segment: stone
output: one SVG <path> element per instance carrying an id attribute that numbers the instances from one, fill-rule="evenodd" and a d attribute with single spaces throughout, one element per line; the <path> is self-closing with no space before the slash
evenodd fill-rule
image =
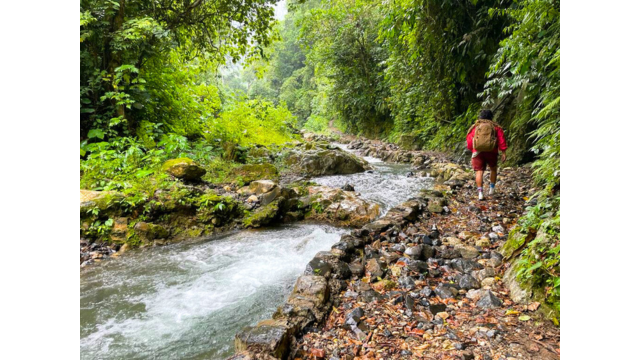
<path id="1" fill-rule="evenodd" d="M 404 254 L 407 257 L 414 260 L 420 260 L 423 256 L 423 245 L 414 245 L 416 246 L 409 247 L 405 249 Z"/>
<path id="2" fill-rule="evenodd" d="M 191 159 L 187 158 L 179 158 L 165 161 L 160 169 L 165 172 L 175 177 L 183 180 L 192 181 L 199 181 L 202 176 L 206 174 L 206 170 Z"/>
<path id="3" fill-rule="evenodd" d="M 452 248 L 444 248 L 439 250 L 439 256 L 443 259 L 455 259 L 461 257 L 461 254 L 459 249 L 455 248 L 451 249 Z"/>
<path id="4" fill-rule="evenodd" d="M 315 257 L 307 264 L 304 274 L 307 275 L 315 275 L 322 276 L 328 278 L 332 272 L 332 268 L 330 264 L 319 258 Z"/>
<path id="5" fill-rule="evenodd" d="M 446 305 L 444 304 L 430 304 L 428 307 L 429 311 L 434 315 L 435 315 L 446 310 Z"/>
<path id="6" fill-rule="evenodd" d="M 309 301 L 314 307 L 319 307 L 326 303 L 329 297 L 329 289 L 327 280 L 323 276 L 308 275 L 304 275 L 299 277 L 295 285 L 292 293 L 287 302 L 293 303 L 297 300 Z"/>
<path id="7" fill-rule="evenodd" d="M 253 352 L 263 352 L 281 360 L 288 354 L 291 331 L 287 326 L 285 321 L 270 320 L 266 320 L 253 327 L 246 327 L 235 335 L 235 348 L 236 352 L 241 352 L 249 349 Z"/>
<path id="8" fill-rule="evenodd" d="M 472 259 L 478 257 L 479 253 L 479 251 L 473 247 L 469 246 L 465 246 L 457 248 L 459 251 L 461 256 L 466 259 Z"/>
<path id="9" fill-rule="evenodd" d="M 467 290 L 480 288 L 480 283 L 473 277 L 471 275 L 465 274 L 459 279 L 458 283 L 460 287 L 461 288 Z"/>
<path id="10" fill-rule="evenodd" d="M 443 206 L 442 206 L 436 202 L 430 201 L 429 201 L 428 205 L 427 210 L 432 213 L 441 213 L 444 211 Z"/>
<path id="11" fill-rule="evenodd" d="M 430 270 L 427 262 L 419 260 L 408 260 L 407 264 L 407 268 L 412 271 L 422 274 Z"/>
<path id="12" fill-rule="evenodd" d="M 451 287 L 450 287 L 439 285 L 434 290 L 435 294 L 442 299 L 452 298 L 456 295 L 454 295 Z"/>
<path id="13" fill-rule="evenodd" d="M 487 248 L 491 246 L 491 242 L 489 238 L 485 237 L 482 237 L 482 238 L 476 241 L 475 245 L 482 248 Z"/>
<path id="14" fill-rule="evenodd" d="M 485 268 L 485 269 L 474 271 L 472 272 L 472 276 L 478 280 L 478 281 L 482 281 L 486 278 L 496 276 L 495 269 L 491 268 Z"/>
<path id="15" fill-rule="evenodd" d="M 365 200 L 361 198 L 354 192 L 346 192 L 340 189 L 333 188 L 326 186 L 310 186 L 308 189 L 311 201 L 310 206 L 315 209 L 307 218 L 327 221 L 328 220 L 338 225 L 358 227 L 368 224 L 376 218 L 380 214 L 380 209 L 379 205 Z"/>
<path id="16" fill-rule="evenodd" d="M 411 289 L 415 288 L 415 282 L 411 277 L 407 276 L 403 276 L 398 279 L 398 284 L 403 288 L 411 290 Z"/>
<path id="17" fill-rule="evenodd" d="M 358 277 L 362 276 L 364 273 L 364 266 L 359 262 L 354 262 L 349 264 L 349 267 L 351 271 L 352 275 L 354 275 Z"/>
<path id="18" fill-rule="evenodd" d="M 476 306 L 483 308 L 496 308 L 502 306 L 502 301 L 494 295 L 491 291 L 487 290 L 485 294 L 476 302 Z"/>
<path id="19" fill-rule="evenodd" d="M 481 285 L 483 287 L 491 287 L 493 286 L 495 282 L 495 278 L 489 277 L 482 280 Z"/>
<path id="20" fill-rule="evenodd" d="M 353 185 L 347 183 L 341 187 L 342 190 L 347 191 L 355 191 L 355 189 Z"/>
<path id="21" fill-rule="evenodd" d="M 270 192 L 271 191 L 275 188 L 276 188 L 276 184 L 271 180 L 257 180 L 250 183 L 249 188 L 250 192 L 254 194 L 258 195 Z"/>
<path id="22" fill-rule="evenodd" d="M 472 301 L 476 301 L 480 299 L 484 293 L 484 291 L 480 289 L 475 289 L 467 291 L 466 297 L 472 300 Z"/>
<path id="23" fill-rule="evenodd" d="M 246 201 L 250 203 L 255 203 L 259 202 L 259 200 L 257 196 L 256 195 L 252 195 L 248 197 Z"/>
<path id="24" fill-rule="evenodd" d="M 284 162 L 294 170 L 307 176 L 319 176 L 343 174 L 350 174 L 362 172 L 371 168 L 363 159 L 339 149 L 323 149 L 321 150 L 309 150 L 300 152 L 296 151 L 292 152 Z"/>
<path id="25" fill-rule="evenodd" d="M 384 290 L 390 290 L 396 287 L 396 283 L 390 280 L 382 280 L 372 284 L 371 287 L 378 292 L 380 292 Z"/>
<path id="26" fill-rule="evenodd" d="M 450 264 L 452 268 L 458 271 L 465 273 L 469 273 L 474 270 L 482 269 L 483 267 L 482 265 L 475 261 L 467 259 L 453 259 Z"/>
<path id="27" fill-rule="evenodd" d="M 462 243 L 459 238 L 453 237 L 447 237 L 443 239 L 443 244 L 447 245 L 454 246 L 462 244 Z"/>
<path id="28" fill-rule="evenodd" d="M 384 277 L 384 270 L 378 259 L 374 258 L 373 258 L 366 261 L 365 268 L 366 272 L 368 272 L 372 278 Z"/>
<path id="29" fill-rule="evenodd" d="M 424 259 L 428 259 L 434 257 L 436 252 L 434 248 L 434 247 L 427 245 L 422 245 L 422 256 Z"/>

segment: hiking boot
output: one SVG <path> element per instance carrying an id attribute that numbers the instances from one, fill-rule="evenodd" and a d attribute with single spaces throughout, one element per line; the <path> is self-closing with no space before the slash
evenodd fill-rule
<path id="1" fill-rule="evenodd" d="M 478 193 L 478 198 L 479 200 L 483 200 L 484 198 L 483 193 L 484 192 L 480 191 Z"/>

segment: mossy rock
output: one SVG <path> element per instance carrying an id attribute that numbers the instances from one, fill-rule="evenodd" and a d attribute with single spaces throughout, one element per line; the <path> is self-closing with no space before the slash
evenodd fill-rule
<path id="1" fill-rule="evenodd" d="M 110 191 L 98 191 L 80 190 L 80 213 L 81 219 L 92 215 L 94 209 L 99 209 L 99 216 L 112 215 L 118 212 L 121 204 L 125 197 L 121 193 Z"/>
<path id="2" fill-rule="evenodd" d="M 190 181 L 199 181 L 202 176 L 206 174 L 206 170 L 199 165 L 195 163 L 192 159 L 186 158 L 180 158 L 176 159 L 167 160 L 162 166 L 162 171 L 163 171 L 180 179 Z"/>
<path id="3" fill-rule="evenodd" d="M 284 198 L 278 198 L 277 200 L 267 205 L 262 207 L 255 212 L 245 218 L 243 222 L 246 227 L 258 228 L 262 226 L 267 225 L 273 221 L 277 216 L 279 212 L 281 203 Z"/>
<path id="4" fill-rule="evenodd" d="M 278 170 L 274 165 L 266 163 L 261 164 L 248 164 L 240 166 L 234 169 L 230 172 L 229 179 L 231 181 L 238 181 L 247 184 L 253 181 L 258 180 L 272 180 L 278 178 Z"/>

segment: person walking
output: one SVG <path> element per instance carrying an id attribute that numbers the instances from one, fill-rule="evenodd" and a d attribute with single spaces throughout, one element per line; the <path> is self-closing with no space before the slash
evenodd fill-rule
<path id="1" fill-rule="evenodd" d="M 504 131 L 500 125 L 493 121 L 493 112 L 490 110 L 481 110 L 479 118 L 473 126 L 468 130 L 467 137 L 467 148 L 472 151 L 472 167 L 476 174 L 476 182 L 478 189 L 478 196 L 479 200 L 483 200 L 483 177 L 487 164 L 490 169 L 490 184 L 489 195 L 494 195 L 497 175 L 498 152 L 501 151 L 501 161 L 505 163 L 506 157 L 507 143 L 504 135 Z"/>

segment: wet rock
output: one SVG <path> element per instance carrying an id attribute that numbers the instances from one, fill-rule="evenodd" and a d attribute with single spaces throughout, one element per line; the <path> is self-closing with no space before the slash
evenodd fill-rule
<path id="1" fill-rule="evenodd" d="M 487 290 L 485 294 L 476 302 L 476 306 L 483 308 L 496 308 L 502 306 L 502 301 L 494 295 L 491 291 Z"/>
<path id="2" fill-rule="evenodd" d="M 362 199 L 353 192 L 346 192 L 342 190 L 325 186 L 310 186 L 308 190 L 312 200 L 311 207 L 323 209 L 319 212 L 313 212 L 309 218 L 323 220 L 329 219 L 330 221 L 341 225 L 358 227 L 367 224 L 367 225 L 379 215 L 380 209 L 379 205 Z"/>
<path id="3" fill-rule="evenodd" d="M 331 265 L 319 258 L 315 257 L 307 264 L 304 274 L 307 275 L 315 275 L 322 276 L 328 278 L 332 271 Z"/>
<path id="4" fill-rule="evenodd" d="M 353 185 L 347 183 L 341 187 L 342 190 L 347 191 L 355 191 L 355 189 Z"/>
<path id="5" fill-rule="evenodd" d="M 199 181 L 202 176 L 206 174 L 206 170 L 192 160 L 192 159 L 186 158 L 180 158 L 168 160 L 163 164 L 161 170 L 175 177 L 183 180 L 194 181 Z"/>
<path id="6" fill-rule="evenodd" d="M 365 171 L 369 168 L 368 164 L 363 160 L 356 156 L 338 149 L 332 150 L 312 150 L 301 152 L 292 152 L 287 160 L 286 158 L 286 163 L 291 166 L 293 170 L 304 174 L 308 176 L 320 176 L 342 174 L 351 174 Z"/>
<path id="7" fill-rule="evenodd" d="M 459 283 L 460 288 L 469 290 L 470 289 L 475 289 L 480 288 L 480 283 L 473 277 L 471 275 L 465 274 L 460 278 L 458 283 Z"/>
<path id="8" fill-rule="evenodd" d="M 254 352 L 262 352 L 270 355 L 276 358 L 281 359 L 287 355 L 289 347 L 291 332 L 284 321 L 266 320 L 253 327 L 247 327 L 240 331 L 235 337 L 235 348 L 236 352 L 241 352 L 250 349 Z"/>
<path id="9" fill-rule="evenodd" d="M 365 225 L 362 230 L 371 233 L 380 233 L 386 230 L 390 227 L 393 226 L 393 222 L 389 220 L 385 219 L 380 219 Z"/>

